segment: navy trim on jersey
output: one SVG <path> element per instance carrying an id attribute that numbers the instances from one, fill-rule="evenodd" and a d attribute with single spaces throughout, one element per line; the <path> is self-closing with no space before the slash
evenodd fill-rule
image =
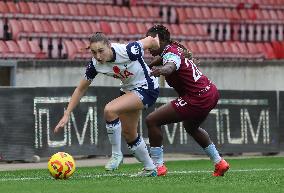
<path id="1" fill-rule="evenodd" d="M 147 81 L 148 85 L 148 86 L 150 89 L 154 89 L 154 83 L 152 79 L 150 77 L 145 65 L 148 65 L 144 62 L 143 57 L 143 51 L 139 42 L 131 42 L 126 46 L 126 50 L 130 60 L 133 61 L 139 60 L 137 61 L 140 63 L 144 73 L 144 75 Z"/>
<path id="2" fill-rule="evenodd" d="M 139 63 L 140 63 L 144 73 L 144 75 L 146 79 L 148 84 L 148 88 L 150 89 L 154 89 L 154 83 L 152 79 L 150 77 L 145 65 L 147 65 L 143 59 L 142 57 L 138 59 Z"/>
<path id="3" fill-rule="evenodd" d="M 113 53 L 113 58 L 109 61 L 106 62 L 115 62 L 116 58 L 116 53 L 114 48 L 112 46 L 111 49 Z"/>
<path id="4" fill-rule="evenodd" d="M 85 76 L 88 81 L 92 81 L 98 73 L 96 70 L 96 69 L 93 64 L 93 61 L 92 60 L 88 62 L 86 66 L 86 69 Z"/>

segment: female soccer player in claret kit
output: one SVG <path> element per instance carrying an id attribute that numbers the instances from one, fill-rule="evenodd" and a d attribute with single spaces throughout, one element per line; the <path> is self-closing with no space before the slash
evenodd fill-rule
<path id="1" fill-rule="evenodd" d="M 109 139 L 112 146 L 112 156 L 110 160 L 105 166 L 106 170 L 112 170 L 117 169 L 123 158 L 121 151 L 121 130 L 131 152 L 144 166 L 143 170 L 136 175 L 139 176 L 157 176 L 157 169 L 149 155 L 148 150 L 142 136 L 138 136 L 137 129 L 141 110 L 146 108 L 154 104 L 159 94 L 158 81 L 156 77 L 150 75 L 150 70 L 148 66 L 144 61 L 143 57 L 145 49 L 159 49 L 159 41 L 158 37 L 147 37 L 138 41 L 125 44 L 111 43 L 103 33 L 97 31 L 90 39 L 90 44 L 89 49 L 91 50 L 93 57 L 86 67 L 85 77 L 80 82 L 73 94 L 64 115 L 53 131 L 57 132 L 64 127 L 68 121 L 70 114 L 78 103 L 97 74 L 101 73 L 121 80 L 121 96 L 114 99 L 105 106 L 104 111 L 104 117 L 106 121 L 106 126 Z"/>
<path id="2" fill-rule="evenodd" d="M 193 137 L 196 142 L 202 147 L 204 151 L 210 158 L 215 165 L 215 171 L 213 172 L 213 176 L 223 176 L 225 172 L 229 169 L 229 164 L 221 157 L 206 131 L 200 127 L 201 123 L 205 120 L 209 113 L 216 105 L 219 98 L 219 94 L 216 87 L 206 76 L 202 74 L 193 61 L 188 50 L 182 45 L 171 40 L 170 33 L 167 28 L 162 25 L 155 25 L 148 30 L 147 35 L 148 36 L 156 37 L 158 35 L 160 42 L 160 49 L 148 49 L 153 56 L 156 56 L 156 60 L 150 64 L 151 70 L 152 70 L 151 75 L 158 77 L 163 74 L 169 86 L 173 87 L 180 97 L 160 107 L 146 117 L 146 123 L 148 128 L 148 132 L 150 144 L 150 154 L 158 169 L 158 176 L 166 175 L 167 169 L 163 160 L 163 148 L 162 143 L 163 137 L 161 129 L 162 125 L 179 122 L 183 122 L 183 126 L 188 134 Z"/>

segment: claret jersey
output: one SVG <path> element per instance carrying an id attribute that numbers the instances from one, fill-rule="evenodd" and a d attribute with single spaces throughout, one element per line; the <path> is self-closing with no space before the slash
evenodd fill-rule
<path id="1" fill-rule="evenodd" d="M 173 62 L 176 66 L 176 71 L 175 71 L 171 74 L 170 75 L 165 77 L 168 84 L 170 86 L 174 88 L 180 96 L 187 95 L 193 95 L 197 96 L 203 94 L 201 93 L 207 92 L 210 88 L 211 82 L 207 77 L 203 75 L 196 65 L 195 65 L 193 61 L 186 58 L 184 56 L 182 49 L 177 45 L 173 43 L 167 46 L 162 53 L 163 63 L 164 64 L 168 62 Z"/>
<path id="2" fill-rule="evenodd" d="M 150 76 L 150 70 L 148 66 L 145 62 L 143 58 L 144 52 L 142 44 L 139 42 L 131 42 L 133 43 L 126 44 L 112 43 L 111 45 L 114 55 L 114 61 L 101 64 L 97 62 L 94 57 L 86 66 L 85 77 L 88 81 L 92 81 L 98 73 L 101 73 L 121 80 L 121 84 L 122 90 L 131 90 L 140 87 L 152 89 L 158 88 L 158 80 L 156 77 Z"/>

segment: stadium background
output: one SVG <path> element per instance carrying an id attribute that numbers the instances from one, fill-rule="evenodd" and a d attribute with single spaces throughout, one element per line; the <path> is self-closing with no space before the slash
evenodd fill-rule
<path id="1" fill-rule="evenodd" d="M 87 144 L 80 144 L 83 128 L 78 128 L 77 137 L 75 132 L 66 133 L 71 137 L 65 139 L 64 133 L 60 136 L 49 136 L 52 141 L 65 141 L 55 147 L 49 144 L 47 136 L 51 133 L 46 132 L 53 127 L 63 111 L 65 102 L 52 106 L 50 111 L 55 113 L 48 123 L 49 112 L 45 106 L 39 112 L 36 106 L 37 102 L 48 106 L 50 99 L 66 99 L 83 76 L 84 65 L 91 55 L 84 49 L 91 34 L 97 31 L 102 31 L 108 35 L 112 41 L 125 42 L 139 39 L 143 37 L 147 29 L 154 24 L 162 23 L 167 26 L 172 34 L 172 38 L 179 41 L 187 47 L 200 62 L 200 68 L 218 87 L 221 91 L 223 99 L 237 99 L 243 102 L 222 108 L 221 104 L 216 108 L 218 116 L 228 115 L 224 110 L 229 109 L 232 113 L 223 119 L 229 117 L 233 132 L 230 137 L 235 138 L 234 143 L 230 144 L 228 138 L 228 127 L 226 127 L 224 143 L 218 144 L 221 149 L 228 153 L 238 153 L 250 151 L 265 152 L 276 152 L 283 151 L 284 136 L 281 131 L 283 127 L 283 109 L 284 93 L 283 74 L 284 43 L 283 39 L 284 31 L 284 0 L 194 0 L 158 1 L 142 0 L 130 1 L 68 0 L 22 1 L 8 1 L 0 1 L 0 72 L 0 111 L 0 155 L 2 160 L 12 160 L 25 159 L 35 154 L 46 156 L 59 150 L 70 150 L 74 154 L 108 154 L 110 148 L 105 138 L 98 138 L 105 143 L 95 147 L 89 140 Z M 98 109 L 102 109 L 105 102 L 119 93 L 112 88 L 102 88 L 106 86 L 117 86 L 119 82 L 99 75 L 93 83 L 100 88 L 91 88 L 88 96 L 98 97 L 94 99 L 86 98 L 87 106 L 82 105 L 78 110 L 76 118 L 78 125 L 83 125 L 89 111 L 88 103 L 95 102 L 92 112 L 97 112 L 98 129 L 104 133 L 103 121 Z M 174 152 L 198 152 L 199 150 L 190 142 L 186 144 L 178 143 L 169 144 L 169 140 L 165 149 Z M 217 129 L 218 122 L 210 120 L 207 124 L 213 134 Z M 246 112 L 251 118 L 251 125 L 247 122 L 241 127 L 242 118 Z M 172 91 L 166 87 L 161 97 L 173 97 Z M 43 132 L 43 146 L 36 144 L 41 134 L 36 133 L 40 128 Z M 251 130 L 246 144 L 243 130 L 245 126 Z M 43 124 L 37 123 L 37 116 L 41 112 Z M 223 138 L 215 133 L 213 137 L 215 141 Z M 68 139 L 78 141 L 75 145 L 68 143 Z M 271 135 L 267 136 L 265 129 L 269 129 Z M 91 138 L 91 129 L 85 138 Z M 169 126 L 169 132 L 173 131 L 174 126 Z M 181 138 L 182 134 L 169 137 Z M 150 55 L 146 55 L 147 61 L 151 60 Z M 70 131 L 76 129 L 71 124 Z M 250 98 L 251 104 L 245 103 Z M 161 78 L 161 85 L 165 84 Z M 145 130 L 142 123 L 141 129 Z M 263 118 L 261 113 L 265 114 Z"/>

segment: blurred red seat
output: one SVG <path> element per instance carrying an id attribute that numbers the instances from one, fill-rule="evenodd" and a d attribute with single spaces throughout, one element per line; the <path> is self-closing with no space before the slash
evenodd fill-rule
<path id="1" fill-rule="evenodd" d="M 68 2 L 67 6 L 69 10 L 71 15 L 74 16 L 79 17 L 80 14 L 78 6 L 80 3 L 75 4 L 69 3 Z"/>
<path id="2" fill-rule="evenodd" d="M 43 2 L 38 2 L 39 9 L 41 14 L 44 15 L 50 15 L 50 11 L 47 3 Z"/>
<path id="3" fill-rule="evenodd" d="M 193 57 L 196 57 L 196 54 L 198 57 L 199 51 L 199 50 L 196 44 L 196 42 L 190 41 L 188 41 L 186 46 L 189 51 L 193 53 Z"/>
<path id="4" fill-rule="evenodd" d="M 216 55 L 216 49 L 214 43 L 210 41 L 205 41 L 204 43 L 207 49 L 208 53 L 209 54 L 211 55 L 209 56 L 215 57 Z"/>
<path id="5" fill-rule="evenodd" d="M 21 35 L 22 32 L 23 34 L 23 28 L 22 23 L 18 20 L 14 19 L 10 19 L 9 21 L 8 19 L 8 32 L 12 34 L 12 38 L 14 39 L 18 39 Z"/>
<path id="6" fill-rule="evenodd" d="M 89 22 L 89 24 L 91 28 L 92 31 L 90 32 L 93 33 L 98 32 L 103 30 L 100 29 L 100 25 L 96 22 Z"/>
<path id="7" fill-rule="evenodd" d="M 222 42 L 222 45 L 224 49 L 224 54 L 225 58 L 237 58 L 237 57 L 233 51 L 232 48 L 231 43 L 229 41 L 226 41 Z"/>
<path id="8" fill-rule="evenodd" d="M 7 46 L 5 42 L 6 41 L 0 40 L 0 58 L 9 58 L 10 56 L 9 48 Z"/>
<path id="9" fill-rule="evenodd" d="M 88 4 L 78 3 L 79 4 L 76 4 L 77 9 L 78 7 L 78 14 L 81 16 L 85 16 L 86 17 L 91 15 L 91 13 L 89 13 L 88 7 L 87 9 Z M 71 12 L 71 7 L 70 10 Z"/>
<path id="10" fill-rule="evenodd" d="M 61 15 L 59 8 L 58 3 L 54 3 L 50 2 L 46 4 L 48 5 L 50 11 L 50 15 L 56 17 L 54 16 L 59 17 L 57 16 Z"/>
<path id="11" fill-rule="evenodd" d="M 122 31 L 120 26 L 118 22 L 109 22 L 110 28 L 111 26 L 112 35 L 116 36 L 118 38 L 122 35 Z"/>
<path id="12" fill-rule="evenodd" d="M 275 54 L 276 59 L 283 59 L 284 57 L 284 50 L 282 46 L 281 42 L 277 41 L 272 41 L 271 43 L 273 50 Z"/>
<path id="13" fill-rule="evenodd" d="M 76 36 L 74 29 L 74 28 L 71 21 L 61 21 L 63 28 L 63 32 L 65 33 L 67 37 L 71 37 Z"/>
<path id="14" fill-rule="evenodd" d="M 9 13 L 9 9 L 6 3 L 7 2 L 1 1 L 0 2 L 0 15 L 2 16 L 6 14 L 4 13 Z"/>
<path id="15" fill-rule="evenodd" d="M 18 5 L 20 13 L 26 14 L 30 14 L 31 12 L 29 5 L 28 6 L 27 2 L 23 1 L 19 1 L 18 3 L 19 7 Z"/>
<path id="16" fill-rule="evenodd" d="M 30 13 L 36 15 L 37 15 L 37 18 L 41 12 L 41 11 L 37 2 L 32 2 L 28 1 L 27 4 L 29 7 Z"/>
<path id="17" fill-rule="evenodd" d="M 41 47 L 40 49 L 38 41 L 34 40 L 28 41 L 29 44 L 31 49 L 31 52 L 34 53 L 36 58 L 38 59 L 42 59 L 47 58 L 47 54 L 41 50 Z"/>
<path id="18" fill-rule="evenodd" d="M 67 3 L 57 3 L 57 5 L 59 9 L 60 14 L 66 16 L 71 16 L 72 14 L 71 15 L 68 5 L 67 7 Z"/>
<path id="19" fill-rule="evenodd" d="M 9 13 L 18 14 L 20 11 L 16 5 L 16 3 L 12 1 L 7 1 L 6 4 L 9 10 Z"/>
<path id="20" fill-rule="evenodd" d="M 130 35 L 133 35 L 138 34 L 138 30 L 136 25 L 134 24 L 136 23 L 128 22 L 127 21 L 127 25 L 129 30 Z"/>
<path id="21" fill-rule="evenodd" d="M 263 59 L 264 59 L 264 54 L 259 50 L 258 49 L 255 43 L 251 42 L 247 42 L 246 44 L 248 49 L 248 52 L 254 56 L 254 58 Z"/>
<path id="22" fill-rule="evenodd" d="M 36 34 L 34 33 L 35 31 L 32 21 L 28 19 L 23 19 L 18 21 L 20 22 L 18 23 L 21 23 L 22 29 L 21 37 L 31 37 Z"/>
<path id="23" fill-rule="evenodd" d="M 208 49 L 203 41 L 197 41 L 196 44 L 198 48 L 199 52 L 199 57 L 206 58 L 210 58 L 210 55 Z"/>
<path id="24" fill-rule="evenodd" d="M 21 51 L 18 45 L 15 41 L 11 40 L 7 40 L 9 41 L 6 41 L 6 44 L 8 48 L 12 58 L 26 58 L 25 53 Z"/>
<path id="25" fill-rule="evenodd" d="M 41 37 L 46 36 L 44 28 L 46 27 L 44 26 L 43 26 L 41 21 L 39 20 L 28 20 L 26 21 L 31 21 L 32 25 L 33 25 L 34 33 L 37 33 L 32 36 L 34 36 Z"/>
<path id="26" fill-rule="evenodd" d="M 100 27 L 100 28 L 102 31 L 103 32 L 106 34 L 111 34 L 112 33 L 111 28 L 108 22 L 102 21 L 100 23 L 99 21 Z"/>
<path id="27" fill-rule="evenodd" d="M 50 20 L 49 23 L 50 23 L 52 27 L 52 31 L 58 35 L 63 33 L 64 31 L 63 24 L 59 21 L 54 20 Z"/>
<path id="28" fill-rule="evenodd" d="M 83 33 L 89 35 L 93 33 L 93 32 L 90 25 L 89 26 L 89 22 L 84 21 L 80 21 L 80 22 L 82 29 Z"/>
<path id="29" fill-rule="evenodd" d="M 216 11 L 215 10 L 215 7 L 214 9 L 204 6 L 205 7 L 201 7 L 202 19 L 208 20 L 212 19 L 212 12 Z"/>
<path id="30" fill-rule="evenodd" d="M 76 57 L 77 58 L 84 59 L 88 59 L 92 57 L 90 51 L 87 49 L 85 48 L 89 45 L 86 42 L 76 39 L 74 40 L 73 41 L 74 45 L 75 45 L 77 50 Z"/>
<path id="31" fill-rule="evenodd" d="M 215 40 L 214 45 L 216 49 L 216 53 L 219 58 L 224 58 L 224 52 L 225 54 L 224 48 L 221 42 L 217 41 L 216 42 Z"/>
<path id="32" fill-rule="evenodd" d="M 187 16 L 184 8 L 180 7 L 178 7 L 177 9 L 176 7 L 177 15 L 179 23 L 184 23 L 187 18 Z"/>
<path id="33" fill-rule="evenodd" d="M 73 42 L 69 40 L 63 40 L 63 48 L 62 53 L 63 51 L 64 58 L 70 59 L 74 59 L 76 58 L 77 50 L 77 49 Z"/>
<path id="34" fill-rule="evenodd" d="M 139 34 L 143 36 L 146 34 L 147 30 L 146 25 L 143 23 L 138 22 L 136 23 L 138 35 Z"/>
<path id="35" fill-rule="evenodd" d="M 91 15 L 96 15 L 102 17 L 106 17 L 108 16 L 104 5 L 102 5 L 96 4 L 96 5 L 92 7 L 93 6 L 87 6 L 87 9 L 89 9 L 89 13 L 93 14 Z"/>
<path id="36" fill-rule="evenodd" d="M 122 7 L 121 10 L 122 8 L 121 12 L 122 11 L 124 16 L 125 16 L 127 20 L 131 20 L 132 16 L 133 17 L 132 13 L 128 7 Z"/>
<path id="37" fill-rule="evenodd" d="M 30 47 L 30 44 L 29 44 L 27 39 L 21 39 L 23 40 L 18 40 L 17 43 L 22 53 L 25 53 L 27 59 L 28 58 L 36 58 L 36 53 L 33 53 Z"/>
<path id="38" fill-rule="evenodd" d="M 260 52 L 261 52 L 265 55 L 265 59 L 276 59 L 276 57 L 272 47 L 270 44 L 271 43 L 256 43 L 256 46 Z"/>
<path id="39" fill-rule="evenodd" d="M 119 22 L 119 23 L 121 30 L 122 33 L 125 37 L 129 34 L 129 30 L 127 24 L 124 22 Z"/>
<path id="40" fill-rule="evenodd" d="M 159 14 L 159 7 L 148 6 L 146 7 L 148 11 L 150 17 L 156 19 L 156 22 L 160 22 L 162 18 L 161 17 Z"/>

